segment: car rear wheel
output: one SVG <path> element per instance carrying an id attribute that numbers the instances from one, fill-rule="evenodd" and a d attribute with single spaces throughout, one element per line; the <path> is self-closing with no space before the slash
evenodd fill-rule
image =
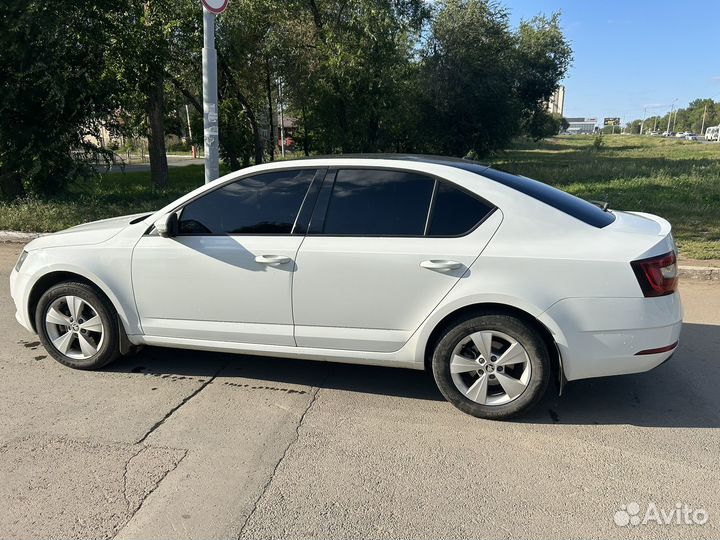
<path id="1" fill-rule="evenodd" d="M 109 301 L 92 287 L 84 283 L 66 282 L 52 287 L 41 296 L 35 314 L 36 329 L 44 347 L 57 361 L 72 368 L 85 370 L 98 369 L 108 364 L 119 356 L 119 343 L 117 315 Z"/>
<path id="2" fill-rule="evenodd" d="M 447 400 L 462 411 L 477 417 L 489 419 L 506 419 L 528 411 L 541 399 L 547 388 L 550 375 L 550 357 L 543 339 L 535 329 L 518 318 L 502 314 L 489 314 L 467 319 L 447 329 L 438 342 L 432 358 L 432 371 L 438 387 Z"/>

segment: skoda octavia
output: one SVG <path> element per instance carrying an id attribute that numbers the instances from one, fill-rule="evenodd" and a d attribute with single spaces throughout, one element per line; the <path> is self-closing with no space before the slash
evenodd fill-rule
<path id="1" fill-rule="evenodd" d="M 683 317 L 677 286 L 676 251 L 668 221 L 650 214 L 617 211 L 590 203 L 537 181 L 499 171 L 471 161 L 417 156 L 373 156 L 286 161 L 246 168 L 199 188 L 154 213 L 93 222 L 33 240 L 24 249 L 10 278 L 18 323 L 37 335 L 53 358 L 75 369 L 97 369 L 142 345 L 194 349 L 430 370 L 442 394 L 461 411 L 483 418 L 502 419 L 524 412 L 537 403 L 550 385 L 585 378 L 642 372 L 663 363 L 677 347 Z"/>

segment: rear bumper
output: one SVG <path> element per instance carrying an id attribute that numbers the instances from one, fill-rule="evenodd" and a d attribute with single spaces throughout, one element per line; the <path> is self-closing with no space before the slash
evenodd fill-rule
<path id="1" fill-rule="evenodd" d="M 574 298 L 562 300 L 549 308 L 540 318 L 550 328 L 557 327 L 556 340 L 561 354 L 566 378 L 570 380 L 643 372 L 654 368 L 669 358 L 678 348 L 652 354 L 637 354 L 644 351 L 660 349 L 677 342 L 681 333 L 683 313 L 679 293 L 656 298 Z"/>

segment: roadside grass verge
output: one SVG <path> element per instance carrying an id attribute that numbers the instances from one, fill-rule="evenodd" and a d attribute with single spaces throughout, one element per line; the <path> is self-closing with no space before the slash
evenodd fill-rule
<path id="1" fill-rule="evenodd" d="M 0 203 L 0 230 L 11 230 L 33 232 L 55 232 L 85 222 L 123 215 L 156 210 L 195 188 L 201 186 L 204 181 L 204 170 L 202 164 L 170 168 L 168 187 L 164 189 L 158 189 L 151 185 L 148 171 L 122 173 L 118 172 L 102 174 L 99 179 L 80 182 L 70 186 L 67 194 L 49 199 L 26 199 L 8 203 Z"/>
<path id="2" fill-rule="evenodd" d="M 592 148 L 593 136 L 572 136 L 558 137 L 535 143 L 526 143 L 495 157 L 491 162 L 497 167 L 546 182 L 585 199 L 609 202 L 612 209 L 651 212 L 667 219 L 673 224 L 673 234 L 684 257 L 696 259 L 720 259 L 720 145 L 650 137 L 614 135 L 604 137 L 605 145 L 599 151 Z"/>
<path id="3" fill-rule="evenodd" d="M 494 166 L 543 181 L 586 199 L 608 201 L 613 209 L 651 212 L 667 219 L 673 224 L 673 232 L 683 257 L 695 259 L 720 259 L 720 144 L 703 144 L 664 138 L 614 135 L 604 137 L 604 146 L 598 151 L 592 147 L 593 136 L 575 136 L 557 137 L 536 143 L 525 142 L 495 156 L 491 161 Z M 0 204 L 0 230 L 52 232 L 84 222 L 121 215 L 155 210 L 202 184 L 204 180 L 203 166 L 199 165 L 169 168 L 169 187 L 160 190 L 150 185 L 149 172 L 106 173 L 96 180 L 71 185 L 66 195 L 45 200 L 32 199 Z"/>

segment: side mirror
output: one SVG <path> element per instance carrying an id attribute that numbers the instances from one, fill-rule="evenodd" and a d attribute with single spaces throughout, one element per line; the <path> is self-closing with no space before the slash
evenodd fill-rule
<path id="1" fill-rule="evenodd" d="M 163 216 L 154 223 L 154 226 L 160 236 L 165 237 L 175 237 L 178 232 L 178 220 L 176 212 L 172 212 Z"/>

